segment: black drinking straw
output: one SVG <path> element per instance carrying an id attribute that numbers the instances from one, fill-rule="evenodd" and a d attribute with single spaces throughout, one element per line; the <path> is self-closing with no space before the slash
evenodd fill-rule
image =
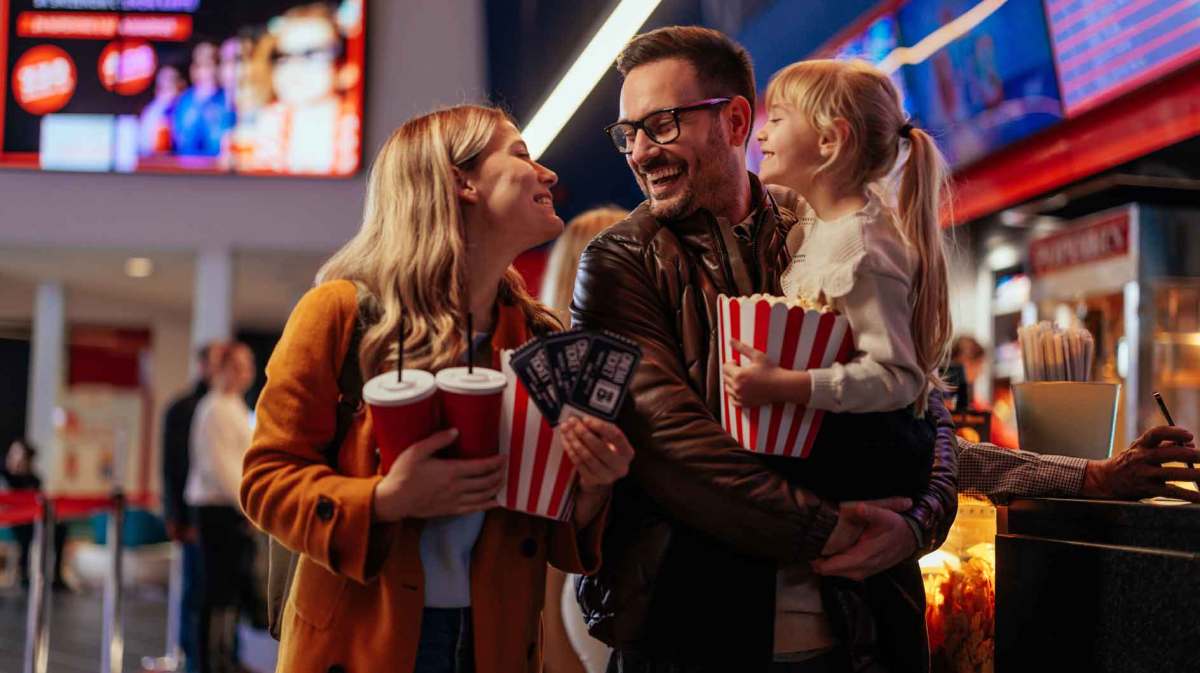
<path id="1" fill-rule="evenodd" d="M 468 360 L 468 374 L 473 374 L 473 363 L 475 355 L 474 351 L 473 324 L 473 314 L 468 310 L 467 317 L 467 338 Z"/>
<path id="2" fill-rule="evenodd" d="M 403 307 L 401 306 L 397 329 L 397 346 L 398 350 L 397 365 L 397 383 L 403 383 L 404 355 L 405 346 L 404 343 L 404 329 L 403 325 L 404 313 Z"/>

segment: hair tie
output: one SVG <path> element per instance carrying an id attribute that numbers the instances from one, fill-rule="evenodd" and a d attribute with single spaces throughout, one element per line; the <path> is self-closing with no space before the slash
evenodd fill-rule
<path id="1" fill-rule="evenodd" d="M 907 122 L 902 126 L 898 129 L 898 135 L 902 138 L 911 140 L 911 132 L 913 131 L 914 127 L 911 122 Z"/>

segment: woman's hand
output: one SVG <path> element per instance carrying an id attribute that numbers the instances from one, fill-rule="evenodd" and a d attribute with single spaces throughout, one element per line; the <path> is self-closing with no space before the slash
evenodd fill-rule
<path id="1" fill-rule="evenodd" d="M 627 474 L 634 453 L 624 434 L 617 426 L 593 417 L 573 417 L 567 419 L 559 426 L 564 450 L 578 469 L 580 489 L 576 497 L 573 519 L 576 527 L 582 529 L 591 523 L 607 501 L 612 484 Z"/>
<path id="2" fill-rule="evenodd" d="M 424 518 L 463 514 L 488 509 L 497 505 L 495 498 L 502 484 L 506 457 L 502 455 L 479 459 L 443 459 L 435 457 L 435 453 L 449 445 L 457 438 L 458 432 L 453 428 L 438 433 L 414 444 L 401 454 L 381 481 L 376 486 L 374 494 L 374 516 L 377 521 L 392 522 L 405 518 Z"/>
<path id="3" fill-rule="evenodd" d="M 808 381 L 808 373 L 786 370 L 771 362 L 766 355 L 737 340 L 732 340 L 732 347 L 743 356 L 742 363 L 726 362 L 723 366 L 723 379 L 731 400 L 735 405 L 745 408 L 751 408 L 782 401 L 804 404 L 808 401 L 811 385 Z"/>

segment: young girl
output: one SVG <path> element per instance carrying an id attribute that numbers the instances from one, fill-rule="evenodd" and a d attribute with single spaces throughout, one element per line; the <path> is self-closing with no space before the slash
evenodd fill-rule
<path id="1" fill-rule="evenodd" d="M 766 93 L 769 119 L 758 135 L 763 150 L 762 180 L 794 189 L 806 202 L 788 242 L 794 257 L 780 280 L 785 296 L 830 307 L 848 318 L 857 351 L 851 363 L 800 372 L 783 369 L 743 344 L 735 345 L 750 361 L 726 365 L 724 374 L 732 399 L 742 407 L 787 401 L 842 414 L 827 414 L 811 455 L 811 466 L 852 468 L 867 459 L 876 467 L 850 488 L 854 495 L 872 497 L 909 493 L 923 487 L 927 479 L 933 431 L 922 420 L 930 390 L 944 387 L 937 372 L 946 360 L 951 333 L 947 294 L 947 274 L 938 216 L 945 183 L 944 162 L 931 137 L 907 122 L 897 90 L 887 75 L 862 61 L 811 60 L 792 64 L 773 76 Z M 891 206 L 883 185 L 900 163 L 898 205 Z"/>
<path id="2" fill-rule="evenodd" d="M 411 673 L 533 672 L 540 669 L 540 620 L 547 560 L 569 573 L 595 571 L 611 483 L 626 473 L 633 452 L 617 426 L 594 420 L 560 423 L 565 449 L 581 473 L 572 519 L 561 523 L 494 507 L 503 478 L 503 456 L 460 461 L 434 455 L 455 439 L 451 429 L 414 443 L 381 476 L 368 412 L 358 411 L 333 466 L 325 464 L 321 450 L 334 434 L 339 376 L 359 314 L 358 291 L 367 290 L 373 318 L 363 333 L 358 355 L 364 379 L 397 367 L 396 331 L 404 332 L 406 366 L 434 371 L 464 362 L 463 315 L 470 310 L 477 330 L 476 364 L 497 368 L 499 350 L 519 346 L 536 333 L 559 328 L 549 310 L 532 299 L 511 264 L 520 252 L 554 238 L 563 230 L 549 191 L 557 176 L 531 159 L 514 123 L 497 109 L 462 105 L 412 119 L 400 127 L 383 146 L 370 172 L 361 231 L 319 271 L 318 284 L 297 305 L 267 366 L 267 382 L 259 401 L 255 436 L 244 461 L 240 501 L 250 520 L 301 555 L 283 613 L 278 670 L 293 673 L 392 671 Z"/>

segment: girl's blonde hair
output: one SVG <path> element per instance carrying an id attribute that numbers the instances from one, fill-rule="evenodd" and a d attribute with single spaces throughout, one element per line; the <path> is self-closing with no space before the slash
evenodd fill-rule
<path id="1" fill-rule="evenodd" d="M 378 153 L 369 176 L 361 230 L 323 265 L 316 277 L 317 284 L 338 279 L 352 280 L 370 294 L 370 322 L 362 336 L 359 365 L 365 378 L 395 368 L 397 357 L 396 335 L 403 307 L 405 367 L 434 371 L 458 364 L 465 350 L 466 250 L 464 222 L 455 186 L 454 169 L 470 170 L 498 127 L 509 119 L 502 111 L 489 107 L 462 105 L 444 109 L 409 120 L 395 130 Z M 534 331 L 549 331 L 559 326 L 552 314 L 529 295 L 517 270 L 510 266 L 499 285 L 498 302 L 519 307 Z"/>
<path id="2" fill-rule="evenodd" d="M 547 264 L 540 299 L 549 306 L 564 323 L 569 323 L 569 310 L 580 257 L 587 244 L 597 235 L 612 225 L 628 217 L 628 212 L 614 206 L 605 206 L 588 210 L 571 219 L 567 224 L 564 232 L 554 245 Z"/>
<path id="3" fill-rule="evenodd" d="M 835 120 L 844 119 L 850 131 L 837 151 L 819 169 L 843 184 L 875 188 L 892 175 L 901 156 L 901 138 L 908 138 L 908 152 L 899 171 L 897 202 L 899 230 L 919 256 L 912 292 L 914 307 L 911 328 L 919 366 L 926 373 L 926 385 L 917 401 L 918 411 L 923 411 L 930 388 L 947 389 L 938 372 L 948 358 L 952 334 L 948 297 L 948 274 L 939 213 L 948 202 L 949 189 L 947 165 L 929 134 L 908 124 L 898 89 L 887 75 L 864 61 L 806 60 L 789 65 L 773 76 L 766 91 L 766 106 L 785 104 L 802 114 L 818 133 L 833 132 Z"/>

